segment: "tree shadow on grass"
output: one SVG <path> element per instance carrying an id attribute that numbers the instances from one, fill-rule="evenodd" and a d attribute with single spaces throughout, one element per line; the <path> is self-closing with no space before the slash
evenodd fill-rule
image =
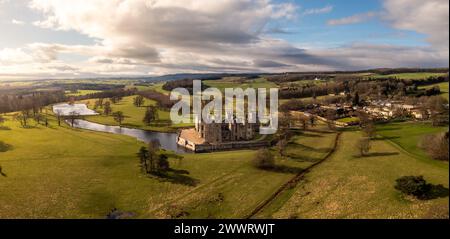
<path id="1" fill-rule="evenodd" d="M 0 142 L 0 152 L 5 152 L 9 151 L 13 149 L 13 146 L 5 143 L 1 141 Z"/>
<path id="2" fill-rule="evenodd" d="M 299 131 L 298 136 L 301 136 L 315 138 L 320 138 L 325 137 L 319 134 L 315 134 L 304 132 L 300 132 Z"/>
<path id="3" fill-rule="evenodd" d="M 3 169 L 1 165 L 0 166 L 0 176 L 5 177 L 7 177 L 7 174 L 3 172 Z"/>
<path id="4" fill-rule="evenodd" d="M 403 128 L 399 127 L 391 126 L 393 127 L 383 127 L 376 129 L 379 131 L 389 131 L 400 130 Z"/>
<path id="5" fill-rule="evenodd" d="M 399 153 L 397 152 L 377 152 L 373 153 L 369 153 L 365 155 L 361 156 L 362 155 L 356 155 L 352 157 L 356 158 L 362 158 L 379 157 L 390 156 L 399 155 Z"/>
<path id="6" fill-rule="evenodd" d="M 6 126 L 0 126 L 0 130 L 4 130 L 7 131 L 11 130 L 11 128 Z"/>
<path id="7" fill-rule="evenodd" d="M 283 165 L 275 165 L 275 166 L 268 168 L 266 168 L 262 169 L 267 171 L 281 173 L 297 174 L 302 172 L 305 170 L 302 168 L 294 167 Z"/>
<path id="8" fill-rule="evenodd" d="M 313 163 L 318 161 L 322 159 L 323 158 L 311 157 L 305 156 L 292 153 L 289 154 L 289 153 L 285 155 L 290 158 L 294 161 L 303 162 L 311 162 Z"/>
<path id="9" fill-rule="evenodd" d="M 441 184 L 437 185 L 432 185 L 431 183 L 429 192 L 425 195 L 424 196 L 421 200 L 428 200 L 447 197 L 449 196 L 449 189 L 445 187 Z"/>
<path id="10" fill-rule="evenodd" d="M 401 138 L 400 136 L 384 136 L 382 137 L 377 137 L 372 139 L 372 140 L 377 141 L 389 140 L 393 140 Z"/>
<path id="11" fill-rule="evenodd" d="M 326 153 L 330 151 L 332 149 L 328 148 L 316 148 L 309 146 L 297 143 L 291 142 L 287 145 L 292 146 L 293 146 L 297 148 L 302 148 L 306 150 L 320 153 Z"/>
<path id="12" fill-rule="evenodd" d="M 158 177 L 159 180 L 169 182 L 171 183 L 184 185 L 193 187 L 197 186 L 200 181 L 200 180 L 187 176 L 190 173 L 186 170 L 182 170 L 170 169 L 165 173 L 154 173 L 151 175 Z"/>

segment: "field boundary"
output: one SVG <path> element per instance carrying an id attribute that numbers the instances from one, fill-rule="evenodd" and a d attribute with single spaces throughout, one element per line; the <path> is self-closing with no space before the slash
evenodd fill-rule
<path id="1" fill-rule="evenodd" d="M 251 213 L 244 217 L 244 219 L 250 219 L 254 216 L 260 212 L 268 205 L 272 202 L 282 193 L 292 185 L 298 183 L 308 172 L 328 159 L 335 153 L 338 147 L 338 143 L 342 132 L 337 132 L 334 142 L 333 148 L 329 151 L 325 157 L 319 161 L 313 164 L 306 168 L 301 172 L 296 175 L 291 179 L 282 185 L 272 195 L 257 206 Z"/>

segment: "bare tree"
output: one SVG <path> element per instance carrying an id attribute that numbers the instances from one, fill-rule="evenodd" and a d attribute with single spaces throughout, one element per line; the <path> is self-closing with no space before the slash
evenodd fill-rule
<path id="1" fill-rule="evenodd" d="M 306 131 L 308 126 L 308 121 L 310 120 L 309 117 L 307 117 L 303 115 L 302 114 L 299 118 L 299 120 L 301 124 L 303 130 Z"/>
<path id="2" fill-rule="evenodd" d="M 8 177 L 7 176 L 3 171 L 3 169 L 1 165 L 0 166 L 0 175 L 4 177 Z"/>
<path id="3" fill-rule="evenodd" d="M 0 116 L 0 125 L 4 123 L 6 120 L 6 118 L 1 115 Z"/>
<path id="4" fill-rule="evenodd" d="M 43 121 L 45 121 L 45 119 L 44 115 L 40 113 L 36 113 L 34 116 L 34 118 L 33 118 L 37 124 L 39 124 Z"/>
<path id="5" fill-rule="evenodd" d="M 145 114 L 143 120 L 144 123 L 148 125 L 153 121 L 157 120 L 158 118 L 158 111 L 156 107 L 154 106 L 148 106 Z"/>
<path id="6" fill-rule="evenodd" d="M 61 126 L 61 122 L 63 115 L 63 114 L 62 110 L 57 109 L 55 113 L 57 118 L 58 124 L 58 126 Z"/>
<path id="7" fill-rule="evenodd" d="M 14 115 L 14 119 L 18 121 L 20 121 L 19 122 L 23 128 L 28 126 L 28 121 L 30 117 L 30 113 L 29 110 L 24 110 Z"/>
<path id="8" fill-rule="evenodd" d="M 107 116 L 109 116 L 112 112 L 111 103 L 108 101 L 106 101 L 103 106 L 103 113 Z"/>
<path id="9" fill-rule="evenodd" d="M 271 169 L 275 167 L 275 159 L 273 155 L 270 151 L 270 150 L 265 148 L 258 150 L 258 151 L 253 161 L 254 166 L 261 169 Z"/>
<path id="10" fill-rule="evenodd" d="M 141 107 L 144 103 L 145 102 L 144 97 L 139 95 L 140 96 L 136 96 L 133 100 L 133 104 L 137 107 Z"/>
<path id="11" fill-rule="evenodd" d="M 449 134 L 447 131 L 446 133 L 442 133 L 433 135 L 428 135 L 423 137 L 421 143 L 420 141 L 420 146 L 425 149 L 428 154 L 434 159 L 438 160 L 447 161 L 449 160 Z"/>
<path id="12" fill-rule="evenodd" d="M 357 147 L 359 151 L 361 157 L 362 156 L 366 156 L 369 152 L 371 147 L 370 143 L 370 139 L 367 137 L 362 137 L 357 143 Z"/>
<path id="13" fill-rule="evenodd" d="M 369 139 L 371 139 L 375 136 L 376 132 L 376 129 L 373 122 L 369 122 L 367 123 L 366 123 L 362 129 L 363 129 L 363 131 Z"/>
<path id="14" fill-rule="evenodd" d="M 115 121 L 119 123 L 119 126 L 121 126 L 123 121 L 125 117 L 122 111 L 116 111 L 118 112 L 114 112 L 113 115 Z"/>
<path id="15" fill-rule="evenodd" d="M 80 118 L 79 117 L 79 114 L 77 112 L 73 111 L 74 112 L 70 112 L 68 118 L 70 122 L 72 128 L 73 126 L 74 128 L 74 126 L 76 119 Z"/>

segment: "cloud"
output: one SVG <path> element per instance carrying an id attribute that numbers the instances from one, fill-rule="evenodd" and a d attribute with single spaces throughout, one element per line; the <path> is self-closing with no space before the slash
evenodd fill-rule
<path id="1" fill-rule="evenodd" d="M 385 13 L 383 17 L 386 21 L 390 22 L 393 27 L 398 29 L 415 31 L 427 35 L 427 41 L 433 46 L 448 51 L 449 41 L 449 0 L 429 0 L 425 1 L 417 0 L 385 0 L 383 5 L 385 10 Z"/>
<path id="2" fill-rule="evenodd" d="M 342 25 L 355 24 L 367 21 L 377 16 L 378 14 L 375 12 L 368 12 L 366 13 L 358 14 L 347 17 L 342 18 L 338 19 L 333 19 L 328 21 L 327 24 L 330 25 L 334 26 L 335 25 Z"/>
<path id="3" fill-rule="evenodd" d="M 45 18 L 35 22 L 36 26 L 62 31 L 69 30 L 75 30 L 92 38 L 101 40 L 97 57 L 115 62 L 119 59 L 128 59 L 138 63 L 160 67 L 165 64 L 170 65 L 174 60 L 174 56 L 184 55 L 193 61 L 205 60 L 205 65 L 211 65 L 207 60 L 227 52 L 229 58 L 246 58 L 245 49 L 258 47 L 258 45 L 264 45 L 266 40 L 262 39 L 267 23 L 281 19 L 295 19 L 297 6 L 289 3 L 276 4 L 268 0 L 220 0 L 216 1 L 204 0 L 159 0 L 147 1 L 143 0 L 103 1 L 99 0 L 89 1 L 72 1 L 68 4 L 58 0 L 35 0 L 30 3 L 31 8 L 44 13 Z M 231 48 L 242 49 L 232 51 Z"/>
<path id="4" fill-rule="evenodd" d="M 319 8 L 307 9 L 303 11 L 302 15 L 311 15 L 322 14 L 329 13 L 333 10 L 333 6 L 329 5 L 326 6 L 322 8 Z"/>
<path id="5" fill-rule="evenodd" d="M 23 21 L 18 20 L 14 19 L 12 19 L 11 22 L 12 24 L 19 25 L 25 25 L 25 22 Z"/>
<path id="6" fill-rule="evenodd" d="M 43 16 L 32 24 L 36 26 L 62 32 L 67 31 L 74 31 L 89 37 L 95 42 L 90 45 L 70 45 L 51 43 L 33 43 L 17 48 L 0 49 L 0 77 L 22 74 L 28 76 L 52 76 L 71 77 L 121 75 L 129 75 L 207 72 L 275 72 L 362 69 L 380 67 L 398 67 L 443 66 L 448 65 L 448 54 L 438 46 L 449 47 L 440 38 L 448 39 L 448 31 L 442 30 L 449 23 L 440 15 L 446 15 L 438 9 L 435 16 L 430 11 L 418 10 L 432 8 L 426 4 L 395 4 L 395 0 L 386 0 L 382 13 L 370 12 L 332 21 L 331 25 L 347 24 L 365 21 L 375 17 L 388 22 L 397 29 L 418 31 L 427 35 L 430 46 L 424 47 L 406 47 L 357 43 L 329 49 L 315 48 L 302 49 L 300 44 L 295 46 L 285 40 L 275 38 L 270 34 L 290 33 L 283 23 L 296 19 L 297 15 L 315 17 L 311 15 L 326 13 L 333 10 L 332 6 L 301 11 L 299 6 L 289 3 L 281 3 L 269 0 L 95 0 L 88 1 L 32 0 L 29 7 Z M 421 16 L 408 22 L 409 15 L 399 8 L 403 5 L 416 8 L 409 10 Z M 427 19 L 420 14 L 439 18 L 434 20 Z M 64 60 L 76 55 L 70 62 Z"/>
<path id="7" fill-rule="evenodd" d="M 361 69 L 378 68 L 407 67 L 435 67 L 439 66 L 444 67 L 449 65 L 448 53 L 427 47 L 412 47 L 404 46 L 382 45 L 378 45 L 363 43 L 355 43 L 350 45 L 332 49 L 309 50 L 309 54 L 332 61 L 340 62 L 342 67 L 345 69 Z"/>

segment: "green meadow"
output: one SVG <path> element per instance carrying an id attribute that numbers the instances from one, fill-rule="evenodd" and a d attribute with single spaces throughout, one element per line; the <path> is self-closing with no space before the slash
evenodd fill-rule
<path id="1" fill-rule="evenodd" d="M 245 89 L 250 88 L 267 88 L 265 89 L 274 88 L 278 88 L 278 87 L 275 83 L 271 82 L 264 78 L 251 79 L 247 79 L 243 80 L 239 78 L 230 77 L 226 77 L 219 80 L 203 80 L 202 83 L 210 87 L 217 88 L 222 91 L 226 88 L 235 88 L 239 87 L 245 90 Z"/>
<path id="2" fill-rule="evenodd" d="M 277 157 L 277 163 L 282 170 L 267 171 L 254 168 L 252 162 L 255 150 L 230 151 L 205 154 L 185 154 L 182 159 L 175 157 L 170 158 L 171 167 L 176 170 L 184 170 L 189 173 L 169 180 L 164 180 L 143 175 L 140 170 L 136 153 L 143 144 L 130 137 L 73 129 L 66 126 L 58 127 L 55 119 L 51 119 L 49 128 L 31 123 L 32 127 L 24 129 L 9 118 L 0 132 L 0 140 L 9 146 L 0 153 L 0 164 L 6 176 L 0 178 L 0 218 L 104 218 L 109 211 L 114 208 L 133 214 L 135 218 L 170 218 L 174 217 L 191 218 L 240 218 L 246 215 L 284 183 L 311 163 L 304 160 L 293 160 Z M 304 142 L 304 154 L 316 153 L 313 148 L 322 138 L 311 136 L 310 140 Z"/>
<path id="3" fill-rule="evenodd" d="M 409 79 L 416 80 L 425 79 L 429 77 L 434 77 L 443 76 L 447 74 L 448 73 L 438 73 L 424 72 L 421 72 L 417 73 L 404 73 L 385 75 L 372 75 L 369 77 L 374 78 L 390 78 L 390 77 L 394 78 L 405 79 Z"/>
<path id="4" fill-rule="evenodd" d="M 257 217 L 288 218 L 443 218 L 448 218 L 448 197 L 438 198 L 426 201 L 422 201 L 404 196 L 394 189 L 395 180 L 400 177 L 410 175 L 423 175 L 426 180 L 434 184 L 443 184 L 447 189 L 449 185 L 448 163 L 434 161 L 430 159 L 419 159 L 411 156 L 389 142 L 381 138 L 373 140 L 369 156 L 359 158 L 356 144 L 362 133 L 355 131 L 347 131 L 342 134 L 336 151 L 331 157 L 307 174 L 300 183 L 272 203 L 266 210 L 261 212 Z"/>
<path id="5" fill-rule="evenodd" d="M 439 162 L 431 161 L 429 157 L 419 146 L 422 139 L 424 135 L 434 134 L 447 131 L 450 129 L 446 126 L 442 127 L 432 127 L 430 123 L 414 122 L 393 122 L 395 123 L 383 124 L 377 126 L 377 134 L 383 136 L 387 141 L 392 143 L 409 154 L 417 158 L 425 160 L 431 162 L 435 162 L 439 165 L 443 165 Z"/>
<path id="6" fill-rule="evenodd" d="M 337 132 L 329 131 L 323 123 L 304 131 L 296 131 L 281 157 L 276 147 L 270 148 L 276 159 L 277 168 L 271 170 L 256 169 L 252 164 L 257 150 L 224 151 L 212 153 L 175 155 L 168 152 L 171 168 L 177 173 L 166 179 L 142 175 L 136 153 L 143 144 L 132 137 L 69 128 L 66 124 L 59 128 L 55 119 L 50 115 L 50 127 L 39 126 L 30 120 L 30 128 L 23 128 L 10 116 L 6 116 L 7 120 L 0 128 L 0 164 L 5 175 L 0 177 L 0 218 L 104 218 L 114 208 L 130 214 L 132 218 L 244 218 L 269 199 L 281 187 L 313 164 L 321 160 L 331 152 L 337 138 Z M 362 133 L 354 129 L 344 130 L 338 140 L 336 151 L 326 160 L 304 175 L 299 182 L 283 191 L 253 217 L 258 218 L 425 218 L 448 217 L 448 197 L 422 201 L 401 195 L 394 187 L 395 180 L 401 176 L 414 175 L 423 175 L 427 181 L 449 187 L 448 162 L 433 161 L 416 145 L 423 135 L 447 131 L 447 127 L 432 127 L 427 123 L 399 122 L 377 126 L 377 138 L 373 140 L 368 157 L 359 157 L 356 145 Z M 125 97 L 120 103 L 111 105 L 115 111 L 123 110 L 130 121 L 136 117 L 136 127 L 144 106 L 139 108 L 131 104 L 132 97 Z M 86 119 L 102 123 L 113 123 L 109 117 L 97 116 Z M 148 100 L 146 104 L 155 104 Z"/>
<path id="7" fill-rule="evenodd" d="M 111 107 L 114 112 L 121 111 L 125 114 L 125 118 L 122 124 L 125 127 L 139 128 L 142 129 L 163 132 L 175 132 L 178 128 L 183 127 L 191 126 L 191 124 L 183 124 L 171 125 L 167 122 L 170 122 L 170 111 L 158 110 L 158 120 L 157 120 L 149 125 L 146 125 L 143 121 L 147 106 L 156 106 L 156 101 L 145 99 L 144 105 L 140 107 L 136 107 L 133 103 L 134 96 L 129 96 L 124 98 L 115 104 L 111 103 Z M 85 117 L 85 119 L 93 122 L 108 125 L 118 125 L 118 124 L 111 115 L 109 116 L 104 115 L 102 109 L 96 109 L 101 115 Z M 85 100 L 79 102 L 88 104 L 89 108 L 93 109 L 96 99 Z"/>
<path id="8" fill-rule="evenodd" d="M 90 94 L 98 93 L 102 91 L 96 90 L 79 90 L 75 93 L 70 92 L 70 91 L 65 94 L 68 96 L 82 96 Z"/>

